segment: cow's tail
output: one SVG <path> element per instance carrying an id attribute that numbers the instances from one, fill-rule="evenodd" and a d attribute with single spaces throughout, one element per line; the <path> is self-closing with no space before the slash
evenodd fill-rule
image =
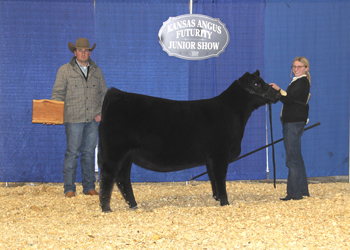
<path id="1" fill-rule="evenodd" d="M 103 165 L 103 161 L 102 161 L 100 145 L 99 146 L 99 152 L 98 150 L 97 160 L 99 168 L 101 168 Z"/>

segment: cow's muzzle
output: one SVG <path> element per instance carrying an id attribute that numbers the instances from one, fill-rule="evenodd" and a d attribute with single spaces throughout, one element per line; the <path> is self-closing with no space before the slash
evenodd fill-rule
<path id="1" fill-rule="evenodd" d="M 278 102 L 281 96 L 280 91 L 275 90 L 272 86 L 269 86 L 268 90 L 267 91 L 264 96 L 267 99 L 273 103 L 274 103 Z"/>

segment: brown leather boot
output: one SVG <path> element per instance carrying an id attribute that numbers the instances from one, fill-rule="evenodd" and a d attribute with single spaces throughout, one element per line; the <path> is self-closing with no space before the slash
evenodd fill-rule
<path id="1" fill-rule="evenodd" d="M 69 198 L 74 197 L 75 197 L 75 192 L 70 191 L 72 192 L 67 192 L 65 195 L 65 197 Z"/>
<path id="2" fill-rule="evenodd" d="M 99 193 L 98 192 L 94 190 L 90 190 L 90 191 L 85 193 L 84 191 L 85 196 L 86 195 L 99 195 Z"/>

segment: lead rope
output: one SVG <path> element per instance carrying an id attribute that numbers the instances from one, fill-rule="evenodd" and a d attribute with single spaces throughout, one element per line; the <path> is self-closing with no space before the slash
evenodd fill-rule
<path id="1" fill-rule="evenodd" d="M 274 188 L 276 188 L 276 174 L 275 159 L 275 155 L 273 135 L 272 117 L 271 104 L 271 103 L 269 103 L 269 110 L 270 126 L 271 139 L 272 145 L 272 152 L 273 166 L 274 182 Z"/>

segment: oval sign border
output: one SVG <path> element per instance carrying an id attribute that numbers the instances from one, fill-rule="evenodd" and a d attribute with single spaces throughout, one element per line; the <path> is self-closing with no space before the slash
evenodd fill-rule
<path id="1" fill-rule="evenodd" d="M 230 40 L 229 33 L 224 23 L 223 24 L 219 18 L 213 18 L 209 16 L 198 14 L 188 14 L 175 17 L 171 17 L 166 21 L 165 21 L 160 29 L 158 34 L 159 42 L 163 49 L 169 56 L 173 56 L 177 57 L 181 59 L 192 60 L 200 60 L 207 59 L 213 57 L 217 57 L 223 52 L 224 52 Z M 190 48 L 182 49 L 180 47 L 179 51 L 184 52 L 183 54 L 177 52 L 171 51 L 170 47 L 166 48 L 170 45 L 165 43 L 172 38 L 172 37 L 166 35 L 169 31 L 166 33 L 166 27 L 173 24 L 174 30 L 171 30 L 170 32 L 181 30 L 181 28 L 177 28 L 175 24 L 183 19 L 188 21 L 187 23 L 183 23 L 185 27 L 187 25 L 191 26 L 193 18 L 197 20 L 201 20 L 206 19 L 219 24 L 222 29 L 226 35 L 226 40 L 224 45 L 217 50 L 214 50 L 217 52 L 201 56 L 195 55 L 200 52 L 192 47 L 197 44 L 190 43 L 186 37 L 182 40 L 177 41 L 184 42 L 183 46 L 184 48 L 186 44 Z M 212 35 L 209 30 L 201 29 L 206 31 L 204 32 L 191 32 L 198 39 L 192 39 L 192 41 L 197 41 L 207 39 Z M 194 26 L 198 29 L 198 23 Z M 171 45 L 175 46 L 175 42 Z M 221 35 L 216 34 L 217 37 Z M 203 51 L 209 51 L 207 50 L 202 50 Z"/>

